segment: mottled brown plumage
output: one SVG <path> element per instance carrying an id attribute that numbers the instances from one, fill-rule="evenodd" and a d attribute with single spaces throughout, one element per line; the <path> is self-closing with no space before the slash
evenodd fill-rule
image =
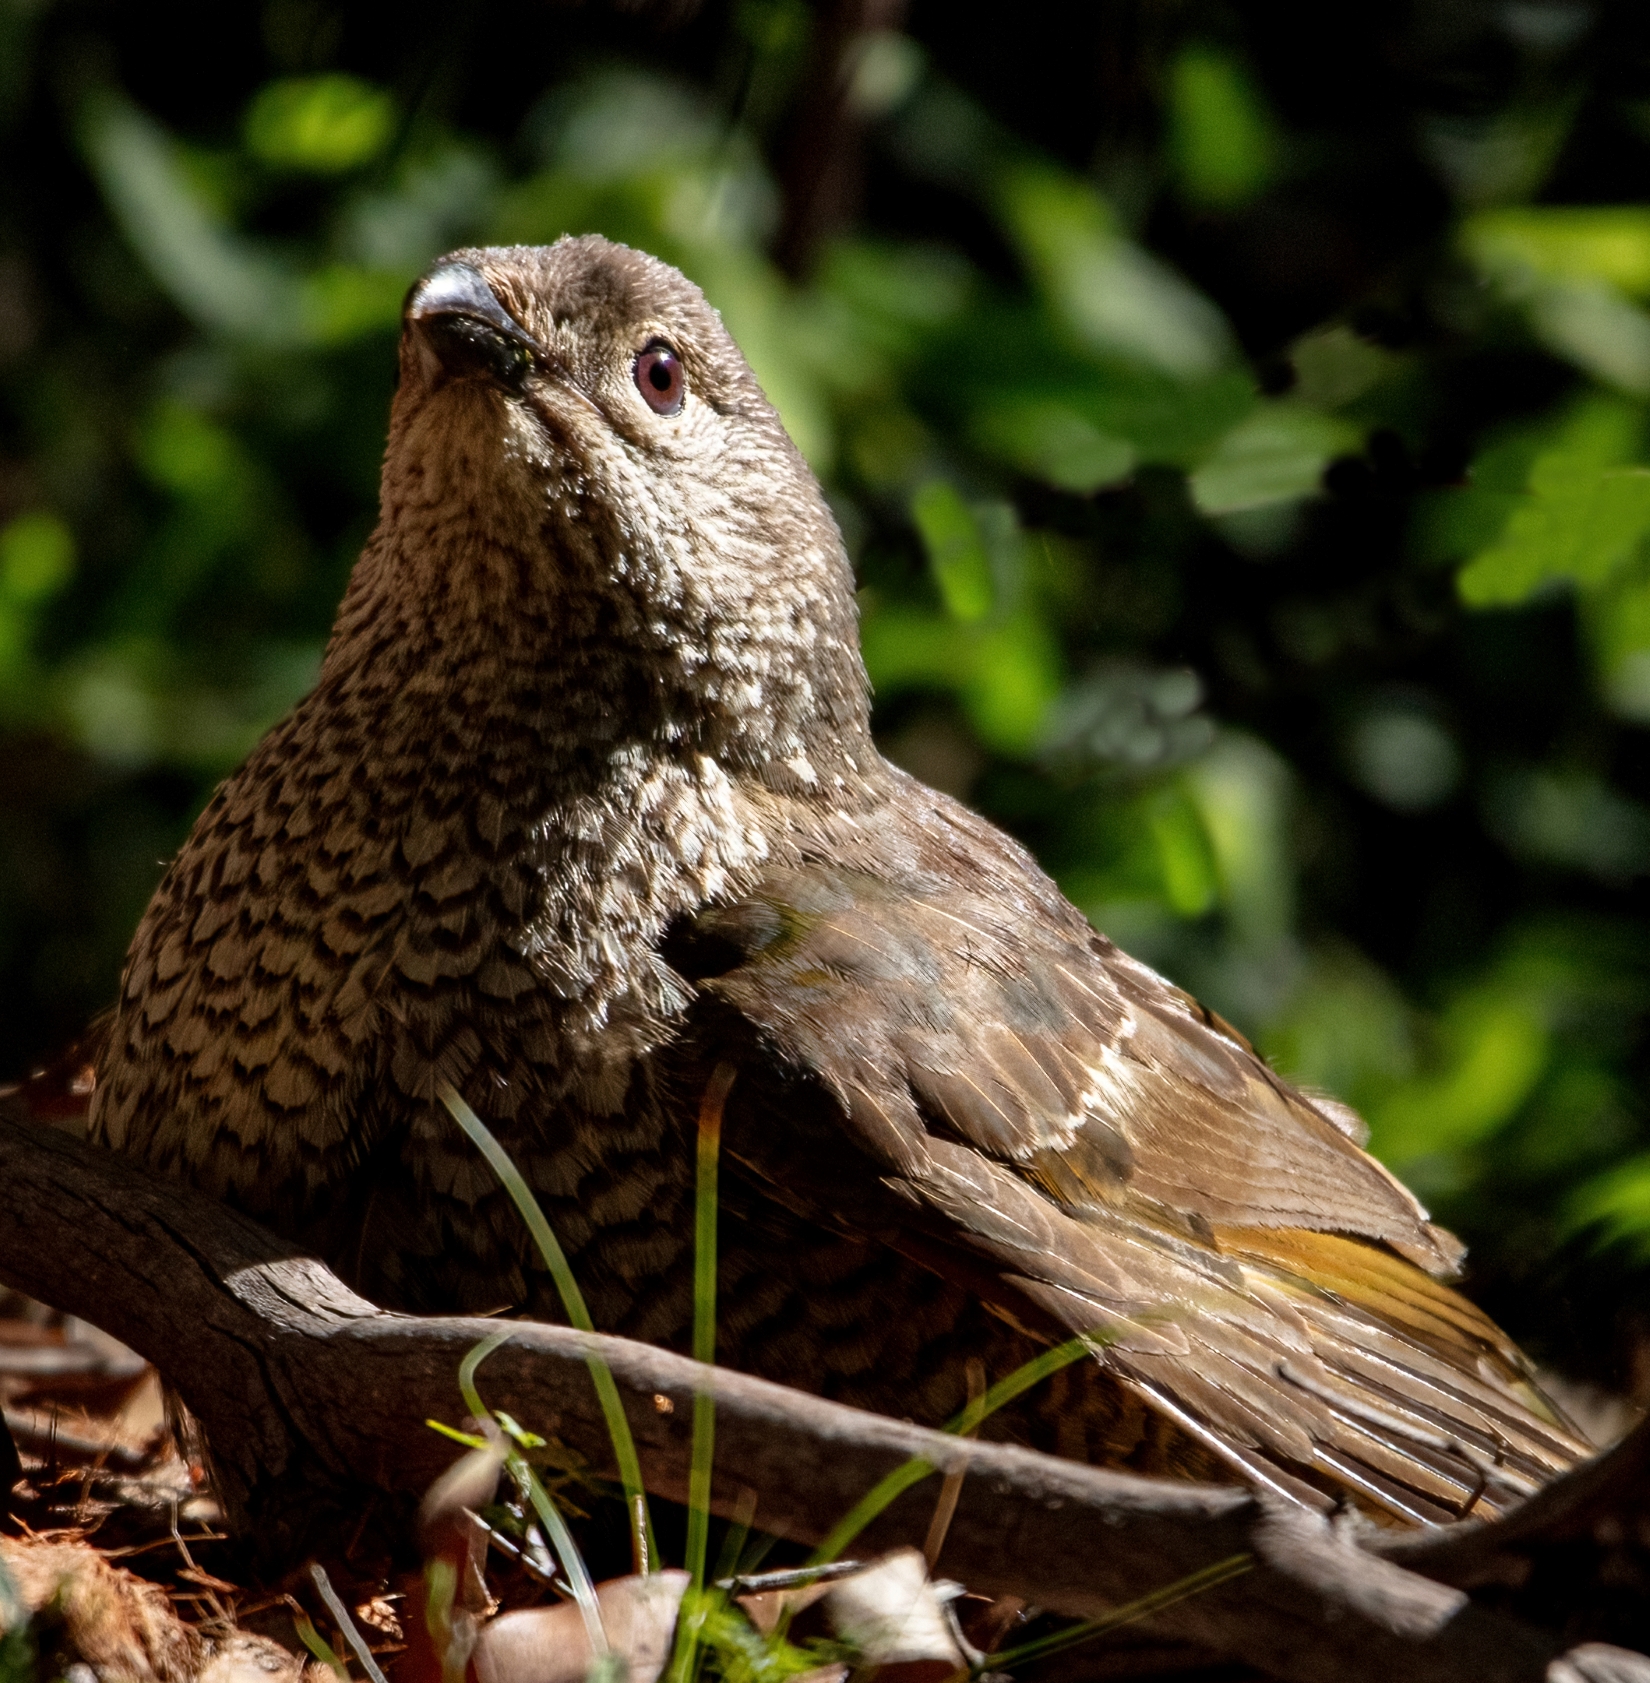
<path id="1" fill-rule="evenodd" d="M 714 313 L 681 275 L 628 249 L 589 238 L 542 248 L 458 252 L 410 298 L 378 525 L 352 577 L 317 687 L 213 797 L 135 936 L 93 1107 L 97 1135 L 308 1240 L 370 1294 L 416 1308 L 555 1307 L 503 1195 L 435 1098 L 450 1080 L 501 1135 L 541 1194 L 604 1328 L 679 1343 L 689 1322 L 691 1133 L 699 1095 L 718 1061 L 738 1069 L 726 1113 L 722 1359 L 890 1412 L 935 1420 L 959 1404 L 969 1355 L 1001 1374 L 1050 1341 L 1094 1332 L 1097 1351 L 998 1425 L 1043 1446 L 1138 1467 L 1243 1478 L 1316 1502 L 1346 1492 L 1374 1513 L 1420 1521 L 1503 1504 L 1585 1450 L 1531 1385 L 1517 1349 L 1447 1286 L 1459 1248 L 1359 1145 L 1350 1113 L 1289 1088 L 1224 1024 L 1092 930 L 1023 851 L 987 823 L 885 763 L 872 744 L 850 572 L 824 498 Z"/>

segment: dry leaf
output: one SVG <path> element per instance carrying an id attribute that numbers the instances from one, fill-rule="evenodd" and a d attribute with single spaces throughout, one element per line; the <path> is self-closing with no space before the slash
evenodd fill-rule
<path id="1" fill-rule="evenodd" d="M 582 1616 L 576 1604 L 568 1602 L 502 1614 L 480 1629 L 472 1661 L 479 1683 L 582 1683 L 594 1658 Z M 609 1580 L 595 1589 L 609 1648 L 625 1660 L 629 1683 L 655 1683 L 670 1655 L 680 1602 L 690 1580 L 685 1571 L 675 1570 Z"/>

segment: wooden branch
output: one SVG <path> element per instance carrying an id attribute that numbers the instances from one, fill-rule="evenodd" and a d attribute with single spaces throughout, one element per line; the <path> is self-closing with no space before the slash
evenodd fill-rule
<path id="1" fill-rule="evenodd" d="M 611 1365 L 631 1421 L 649 1489 L 680 1502 L 687 1494 L 692 1389 L 706 1384 L 717 1403 L 716 1508 L 727 1514 L 753 1489 L 759 1528 L 814 1542 L 875 1482 L 913 1455 L 967 1468 L 940 1569 L 982 1591 L 1017 1595 L 1070 1616 L 1090 1617 L 1235 1554 L 1253 1554 L 1253 1571 L 1158 1614 L 1152 1630 L 1300 1683 L 1477 1683 L 1541 1680 L 1567 1645 L 1555 1632 L 1474 1603 L 1466 1593 L 1359 1548 L 1346 1530 L 1236 1490 L 1140 1479 L 997 1444 L 969 1444 L 628 1341 L 521 1321 L 482 1371 L 483 1395 L 611 1473 L 611 1452 L 584 1358 L 594 1348 Z M 0 1280 L 103 1327 L 155 1362 L 205 1428 L 225 1503 L 272 1547 L 294 1551 L 313 1535 L 316 1521 L 373 1490 L 410 1503 L 451 1460 L 452 1448 L 422 1422 L 463 1416 L 455 1375 L 461 1356 L 500 1322 L 387 1314 L 353 1294 L 322 1266 L 237 1214 L 65 1134 L 0 1119 Z M 866 1549 L 923 1539 L 937 1489 L 932 1480 L 903 1496 L 863 1540 Z M 1608 1675 L 1572 1654 L 1575 1677 Z"/>

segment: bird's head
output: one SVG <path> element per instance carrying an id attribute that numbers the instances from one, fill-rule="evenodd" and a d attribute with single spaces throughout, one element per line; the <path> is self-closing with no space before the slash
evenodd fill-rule
<path id="1" fill-rule="evenodd" d="M 383 521 L 359 568 L 333 650 L 351 627 L 382 637 L 384 607 L 428 616 L 445 648 L 494 644 L 564 680 L 618 731 L 687 731 L 722 758 L 793 766 L 805 785 L 837 751 L 867 744 L 865 687 L 850 569 L 824 495 L 717 314 L 688 279 L 661 261 L 595 236 L 539 247 L 467 249 L 442 257 L 408 293 L 383 487 Z"/>

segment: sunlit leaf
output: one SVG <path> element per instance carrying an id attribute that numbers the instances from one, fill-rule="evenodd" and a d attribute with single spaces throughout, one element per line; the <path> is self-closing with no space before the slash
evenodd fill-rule
<path id="1" fill-rule="evenodd" d="M 414 276 L 407 273 L 385 273 L 334 263 L 305 278 L 301 302 L 306 338 L 319 345 L 339 345 L 371 333 L 390 334 L 399 331 L 401 303 Z"/>
<path id="2" fill-rule="evenodd" d="M 1541 1003 L 1522 992 L 1490 986 L 1462 995 L 1445 1014 L 1440 1030 L 1445 1056 L 1443 1067 L 1398 1089 L 1370 1113 L 1371 1149 L 1390 1164 L 1401 1165 L 1424 1155 L 1451 1152 L 1479 1144 L 1509 1122 L 1529 1096 L 1545 1068 L 1552 1043 L 1549 1025 Z"/>
<path id="3" fill-rule="evenodd" d="M 1601 1241 L 1628 1244 L 1641 1259 L 1650 1260 L 1650 1153 L 1641 1153 L 1584 1183 L 1566 1200 L 1563 1210 L 1564 1222 L 1573 1231 L 1595 1229 Z"/>
<path id="4" fill-rule="evenodd" d="M 1457 562 L 1493 545 L 1526 495 L 1531 466 L 1553 435 L 1553 426 L 1544 418 L 1540 423 L 1497 429 L 1473 460 L 1466 485 L 1435 492 L 1423 499 L 1417 510 L 1415 548 L 1422 559 L 1433 562 Z"/>
<path id="5" fill-rule="evenodd" d="M 1170 787 L 1151 804 L 1149 823 L 1156 848 L 1165 899 L 1178 916 L 1189 918 L 1201 917 L 1214 906 L 1219 892 L 1219 881 L 1210 842 L 1198 809 L 1179 787 Z"/>
<path id="6" fill-rule="evenodd" d="M 1357 449 L 1362 440 L 1358 430 L 1348 424 L 1296 403 L 1278 402 L 1262 405 L 1234 427 L 1190 477 L 1190 490 L 1196 507 L 1208 516 L 1233 513 L 1310 496 L 1319 489 L 1325 469 L 1335 457 Z"/>
<path id="7" fill-rule="evenodd" d="M 1233 209 L 1252 198 L 1271 182 L 1277 166 L 1279 142 L 1263 100 L 1242 67 L 1226 54 L 1210 46 L 1200 45 L 1184 49 L 1170 66 L 1168 156 L 1182 193 L 1194 203 Z"/>
<path id="8" fill-rule="evenodd" d="M 396 109 L 388 93 L 351 75 L 334 72 L 314 76 L 285 78 L 266 85 L 253 100 L 245 119 L 245 139 L 251 153 L 273 167 L 322 175 L 340 174 L 359 167 L 378 156 L 395 132 Z"/>
<path id="9" fill-rule="evenodd" d="M 104 91 L 86 100 L 81 113 L 81 134 L 88 158 L 126 237 L 165 291 L 200 325 L 266 344 L 287 344 L 299 337 L 298 298 L 290 276 L 276 260 L 244 241 L 227 226 L 185 169 L 175 143 L 158 125 L 118 95 Z"/>
<path id="10" fill-rule="evenodd" d="M 1650 299 L 1650 208 L 1639 205 L 1609 206 L 1517 206 L 1482 212 L 1464 222 L 1461 236 L 1464 250 L 1485 269 L 1499 273 L 1522 272 L 1550 279 L 1605 282 L 1632 296 Z"/>
<path id="11" fill-rule="evenodd" d="M 1592 592 L 1585 601 L 1586 622 L 1595 657 L 1604 699 L 1617 716 L 1640 723 L 1650 722 L 1650 570 L 1641 558 L 1638 564 L 1624 568 L 1602 589 Z"/>
<path id="12" fill-rule="evenodd" d="M 930 689 L 956 694 L 981 742 L 1004 753 L 1028 754 L 1040 741 L 1051 706 L 1060 692 L 1063 674 L 1058 645 L 1041 617 L 1025 609 L 993 623 L 971 622 L 890 604 L 877 607 L 864 618 L 862 644 L 868 671 L 879 695 L 889 696 L 908 689 Z"/>
<path id="13" fill-rule="evenodd" d="M 1182 774 L 1199 813 L 1219 877 L 1223 904 L 1240 939 L 1255 946 L 1277 941 L 1287 933 L 1292 915 L 1293 882 L 1287 827 L 1292 785 L 1288 768 L 1275 752 L 1254 738 L 1230 732 Z"/>
<path id="14" fill-rule="evenodd" d="M 974 629 L 945 615 L 895 604 L 875 606 L 865 615 L 862 626 L 862 649 L 872 683 L 881 696 L 913 688 L 951 689 L 972 679 L 978 660 L 978 636 Z"/>
<path id="15" fill-rule="evenodd" d="M 1627 301 L 1614 289 L 1602 283 L 1554 281 L 1533 290 L 1526 300 L 1531 325 L 1550 348 L 1606 383 L 1635 396 L 1650 396 L 1650 314 Z"/>
<path id="16" fill-rule="evenodd" d="M 912 513 L 927 552 L 930 568 L 949 614 L 961 622 L 983 620 L 991 611 L 994 595 L 991 567 L 984 535 L 975 514 L 947 481 L 934 479 L 921 486 L 911 500 Z"/>
<path id="17" fill-rule="evenodd" d="M 1165 265 L 1118 232 L 1111 211 L 1091 184 L 1046 168 L 1027 168 L 1006 172 L 997 193 L 1001 215 L 1036 280 L 1071 331 L 1095 350 L 1128 356 L 1184 380 L 1212 375 L 1233 354 L 1228 329 L 1218 308 Z"/>
<path id="18" fill-rule="evenodd" d="M 1039 744 L 1049 712 L 1062 688 L 1062 663 L 1056 639 L 1041 615 L 1024 608 L 1002 623 L 981 629 L 971 679 L 960 686 L 962 701 L 981 739 L 990 747 L 1012 755 L 1027 754 Z"/>
<path id="19" fill-rule="evenodd" d="M 1650 295 L 1650 214 L 1641 207 L 1524 207 L 1480 213 L 1463 224 L 1462 248 L 1508 299 L 1525 307 L 1533 330 L 1554 350 L 1607 383 L 1636 395 L 1650 394 L 1650 315 L 1630 302 L 1628 295 Z"/>
<path id="20" fill-rule="evenodd" d="M 1524 495 L 1514 504 L 1498 539 L 1464 565 L 1457 582 L 1463 599 L 1474 607 L 1518 603 L 1548 581 L 1564 578 L 1583 585 L 1598 585 L 1629 557 L 1650 526 L 1650 469 L 1620 465 L 1636 450 L 1642 437 L 1643 419 L 1637 410 L 1602 398 L 1579 405 L 1549 443 L 1532 457 Z"/>
<path id="21" fill-rule="evenodd" d="M 35 511 L 17 516 L 0 531 L 0 595 L 14 604 L 33 604 L 51 597 L 72 577 L 75 567 L 75 541 L 67 525 L 58 515 L 48 511 Z"/>
<path id="22" fill-rule="evenodd" d="M 981 446 L 1011 465 L 1058 488 L 1084 494 L 1125 480 L 1137 462 L 1133 446 L 1125 439 L 1101 431 L 1076 410 L 1058 402 L 1011 400 L 983 410 L 974 423 L 974 436 Z"/>

